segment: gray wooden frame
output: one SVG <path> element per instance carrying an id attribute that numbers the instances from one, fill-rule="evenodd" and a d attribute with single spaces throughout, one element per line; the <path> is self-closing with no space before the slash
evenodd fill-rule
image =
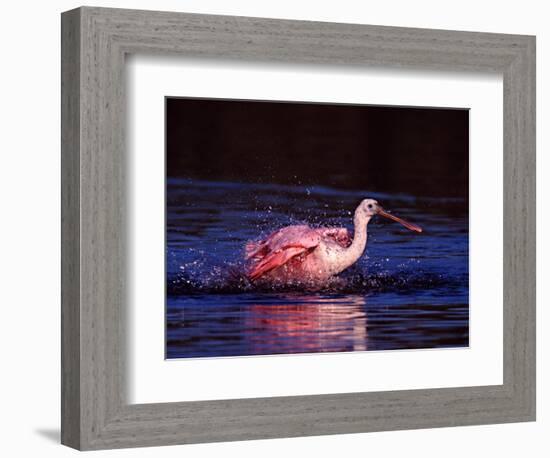
<path id="1" fill-rule="evenodd" d="M 280 20 L 85 7 L 62 13 L 62 443 L 81 450 L 314 435 L 526 421 L 535 420 L 535 37 L 527 36 Z M 126 400 L 125 339 L 126 275 L 125 160 L 125 55 L 129 53 L 155 53 L 277 62 L 408 67 L 425 69 L 464 70 L 502 73 L 504 84 L 504 385 L 212 401 L 131 405 Z"/>

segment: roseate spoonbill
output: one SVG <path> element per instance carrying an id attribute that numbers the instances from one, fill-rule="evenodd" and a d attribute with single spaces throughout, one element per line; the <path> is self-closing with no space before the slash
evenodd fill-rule
<path id="1" fill-rule="evenodd" d="M 373 216 L 380 215 L 400 223 L 410 230 L 420 233 L 422 230 L 418 225 L 408 222 L 385 211 L 375 199 L 364 199 L 357 208 L 354 215 L 354 232 L 353 239 L 346 228 L 313 228 L 306 225 L 299 225 L 287 226 L 272 233 L 266 239 L 247 243 L 245 249 L 245 257 L 250 263 L 248 271 L 248 278 L 253 281 L 262 280 L 281 282 L 318 283 L 337 275 L 355 263 L 362 255 L 365 249 L 367 241 L 367 225 Z"/>

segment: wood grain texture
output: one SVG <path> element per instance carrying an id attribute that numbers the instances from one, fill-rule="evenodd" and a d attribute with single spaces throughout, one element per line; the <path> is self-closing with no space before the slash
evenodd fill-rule
<path id="1" fill-rule="evenodd" d="M 63 443 L 77 449 L 97 449 L 389 430 L 534 420 L 535 412 L 535 38 L 526 36 L 250 18 L 83 7 L 62 15 L 62 148 L 63 176 L 62 375 Z M 127 297 L 126 234 L 126 177 L 124 57 L 129 53 L 172 54 L 189 57 L 235 59 L 299 65 L 383 66 L 460 71 L 498 72 L 504 74 L 504 385 L 491 386 L 176 403 L 129 405 L 126 398 L 125 342 Z"/>
<path id="2" fill-rule="evenodd" d="M 62 124 L 61 140 L 62 188 L 61 202 L 62 212 L 62 242 L 61 246 L 62 264 L 61 278 L 62 284 L 62 296 L 61 357 L 62 361 L 61 390 L 62 409 L 61 440 L 65 444 L 78 448 L 80 444 L 80 330 L 80 281 L 79 277 L 80 261 L 79 243 L 80 239 L 80 219 L 79 196 L 80 167 L 79 163 L 80 137 L 80 15 L 77 10 L 65 14 L 62 22 L 61 39 L 62 43 L 61 56 L 61 79 L 62 98 L 61 102 Z"/>

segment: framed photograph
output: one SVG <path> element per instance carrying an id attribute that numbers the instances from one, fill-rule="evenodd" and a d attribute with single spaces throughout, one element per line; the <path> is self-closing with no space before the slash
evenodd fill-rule
<path id="1" fill-rule="evenodd" d="M 84 450 L 528 421 L 535 420 L 535 38 L 526 36 L 83 7 L 62 14 L 62 444 Z"/>
<path id="2" fill-rule="evenodd" d="M 184 358 L 431 348 L 469 347 L 469 297 L 468 188 L 469 110 L 212 99 L 166 98 L 166 359 Z M 377 224 L 382 217 L 400 225 Z M 407 221 L 384 208 L 396 209 Z"/>

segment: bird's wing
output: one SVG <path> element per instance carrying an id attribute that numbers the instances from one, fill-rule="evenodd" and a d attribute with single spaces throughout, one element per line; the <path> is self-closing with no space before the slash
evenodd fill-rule
<path id="1" fill-rule="evenodd" d="M 306 226 L 289 226 L 273 233 L 266 239 L 260 242 L 247 244 L 246 250 L 248 259 L 254 260 L 248 275 L 251 280 L 255 280 L 270 271 L 285 264 L 291 259 L 312 249 L 318 246 L 321 239 L 317 231 Z"/>
<path id="2" fill-rule="evenodd" d="M 247 260 L 254 259 L 258 260 L 264 257 L 267 253 L 268 247 L 267 240 L 263 240 L 259 241 L 250 241 L 246 243 L 245 248 L 245 259 Z"/>
<path id="3" fill-rule="evenodd" d="M 342 227 L 340 228 L 320 228 L 316 229 L 321 237 L 330 239 L 337 243 L 344 248 L 348 248 L 351 244 L 353 239 L 348 229 Z"/>

